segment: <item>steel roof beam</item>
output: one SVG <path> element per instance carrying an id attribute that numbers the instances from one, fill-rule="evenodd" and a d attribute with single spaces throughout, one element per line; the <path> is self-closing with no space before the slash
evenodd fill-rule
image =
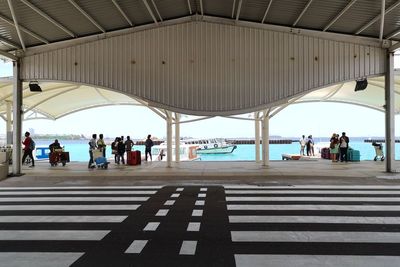
<path id="1" fill-rule="evenodd" d="M 385 39 L 391 39 L 396 36 L 400 34 L 400 29 L 397 29 L 397 30 L 388 35 Z"/>
<path id="2" fill-rule="evenodd" d="M 187 3 L 190 15 L 192 15 L 193 12 L 192 11 L 190 0 L 187 0 Z"/>
<path id="3" fill-rule="evenodd" d="M 323 30 L 324 32 L 328 30 L 344 13 L 358 0 L 353 0 L 351 1 L 350 1 L 344 9 L 330 22 L 328 24 Z"/>
<path id="4" fill-rule="evenodd" d="M 264 14 L 263 18 L 261 22 L 262 25 L 266 19 L 268 13 L 272 4 L 273 0 L 270 0 L 270 1 Z"/>
<path id="5" fill-rule="evenodd" d="M 381 18 L 382 14 L 379 14 L 372 20 L 358 30 L 355 34 L 357 35 L 364 31 L 364 30 L 368 28 L 376 22 Z M 385 10 L 384 14 L 387 14 L 400 5 L 400 0 L 399 0 L 391 6 Z"/>
<path id="6" fill-rule="evenodd" d="M 26 50 L 24 41 L 21 34 L 17 19 L 11 0 L 7 0 L 8 2 L 9 7 L 11 12 L 14 23 L 15 29 L 16 27 L 17 34 L 19 38 L 22 48 L 24 51 Z"/>
<path id="7" fill-rule="evenodd" d="M 120 6 L 117 2 L 117 0 L 112 0 L 113 3 L 118 10 L 125 19 L 130 25 L 130 26 L 134 26 L 132 22 L 128 17 L 126 13 L 122 10 Z"/>
<path id="8" fill-rule="evenodd" d="M 235 8 L 236 4 L 236 0 L 233 0 L 232 12 L 231 17 L 234 18 Z"/>
<path id="9" fill-rule="evenodd" d="M 158 24 L 158 22 L 155 16 L 147 2 L 147 0 L 142 0 L 146 7 L 149 13 L 153 19 L 153 21 L 154 21 L 157 26 Z"/>
<path id="10" fill-rule="evenodd" d="M 296 20 L 293 24 L 292 27 L 295 27 L 305 13 L 311 4 L 313 0 L 309 0 L 308 2 L 300 14 Z"/>
<path id="11" fill-rule="evenodd" d="M 240 20 L 239 19 L 240 14 L 241 10 L 241 8 L 243 0 L 239 0 L 238 7 L 236 15 L 236 21 Z"/>
<path id="12" fill-rule="evenodd" d="M 14 55 L 4 51 L 0 50 L 0 56 L 2 56 L 10 59 L 14 61 L 17 61 L 18 59 L 18 57 L 14 56 Z M 1 42 L 1 38 L 0 40 Z"/>
<path id="13" fill-rule="evenodd" d="M 162 20 L 163 22 L 163 20 L 157 7 L 154 1 L 155 0 L 151 0 L 155 10 L 161 22 Z"/>
<path id="14" fill-rule="evenodd" d="M 201 15 L 204 16 L 203 2 L 204 1 L 200 0 L 200 5 Z"/>
<path id="15" fill-rule="evenodd" d="M 97 23 L 89 14 L 85 11 L 73 0 L 68 0 L 71 4 L 93 24 L 101 31 L 104 33 L 106 32 L 104 28 Z"/>
<path id="16" fill-rule="evenodd" d="M 49 41 L 40 36 L 24 27 L 20 25 L 19 24 L 20 29 L 24 32 L 28 34 L 38 40 L 44 43 L 49 44 Z M 0 15 L 0 19 L 15 27 L 15 25 L 13 21 L 6 17 L 2 15 Z"/>
<path id="17" fill-rule="evenodd" d="M 0 36 L 0 42 L 4 43 L 9 46 L 15 48 L 19 49 L 21 48 L 20 45 L 19 45 L 12 41 Z"/>
<path id="18" fill-rule="evenodd" d="M 43 17 L 52 23 L 66 33 L 72 37 L 76 38 L 76 34 L 75 34 L 64 26 L 62 25 L 47 14 L 31 3 L 27 0 L 19 0 L 23 3 L 39 14 L 39 15 Z"/>
<path id="19" fill-rule="evenodd" d="M 379 38 L 381 42 L 383 38 L 384 23 L 385 17 L 385 0 L 382 0 L 381 7 L 381 18 L 380 31 Z"/>

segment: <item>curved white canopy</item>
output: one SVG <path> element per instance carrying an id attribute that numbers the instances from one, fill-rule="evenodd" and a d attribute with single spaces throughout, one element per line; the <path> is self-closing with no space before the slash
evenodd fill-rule
<path id="1" fill-rule="evenodd" d="M 41 114 L 46 118 L 55 120 L 72 113 L 87 109 L 104 106 L 115 105 L 147 105 L 147 103 L 136 100 L 129 96 L 109 90 L 91 86 L 67 83 L 53 82 L 41 82 L 40 85 L 42 92 L 31 92 L 27 83 L 23 83 L 23 105 L 25 113 L 33 112 Z M 0 115 L 6 115 L 6 101 L 12 101 L 12 78 L 0 79 Z"/>
<path id="2" fill-rule="evenodd" d="M 43 92 L 30 92 L 27 82 L 23 84 L 23 107 L 26 114 L 33 113 L 43 115 L 35 118 L 44 118 L 56 120 L 72 113 L 92 108 L 113 105 L 141 105 L 148 106 L 148 103 L 117 92 L 91 86 L 67 83 L 55 82 L 39 82 Z M 290 104 L 314 102 L 328 102 L 345 103 L 357 105 L 373 109 L 384 112 L 384 77 L 368 78 L 368 86 L 365 90 L 354 92 L 355 82 L 347 82 L 319 89 L 296 98 L 289 99 L 287 103 L 271 109 L 270 114 L 271 117 Z M 5 119 L 6 111 L 6 101 L 12 102 L 12 78 L 4 78 L 0 80 L 0 115 Z M 400 74 L 395 74 L 395 110 L 396 114 L 400 114 Z M 251 119 L 248 115 L 244 114 L 243 115 L 230 117 L 241 119 Z M 156 112 L 156 108 L 151 108 Z"/>

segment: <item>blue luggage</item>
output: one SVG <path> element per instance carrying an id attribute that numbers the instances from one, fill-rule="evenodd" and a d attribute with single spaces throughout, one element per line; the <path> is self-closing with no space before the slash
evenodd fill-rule
<path id="1" fill-rule="evenodd" d="M 361 161 L 360 160 L 360 152 L 359 150 L 349 149 L 348 150 L 347 155 L 348 161 L 357 162 Z"/>
<path id="2" fill-rule="evenodd" d="M 104 157 L 99 157 L 95 159 L 95 163 L 98 168 L 102 168 L 107 169 L 108 167 L 109 162 L 106 161 L 108 160 Z"/>

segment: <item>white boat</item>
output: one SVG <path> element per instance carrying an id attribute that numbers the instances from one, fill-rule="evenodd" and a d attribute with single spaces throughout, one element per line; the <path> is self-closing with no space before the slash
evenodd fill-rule
<path id="1" fill-rule="evenodd" d="M 198 146 L 197 145 L 189 144 L 185 144 L 185 142 L 180 142 L 180 160 L 183 161 L 191 161 L 200 159 L 197 155 L 197 150 Z M 167 144 L 168 143 L 164 142 L 159 145 L 156 145 L 152 147 L 152 153 L 153 159 L 155 159 L 159 161 L 166 161 L 167 157 Z M 172 159 L 174 162 L 175 158 L 175 143 L 173 143 L 172 146 Z"/>
<path id="2" fill-rule="evenodd" d="M 227 143 L 224 139 L 221 139 L 213 138 L 211 139 L 194 139 L 184 140 L 182 141 L 186 144 L 193 144 L 198 146 L 197 150 L 197 154 L 228 154 L 233 152 L 237 147 L 236 145 Z"/>

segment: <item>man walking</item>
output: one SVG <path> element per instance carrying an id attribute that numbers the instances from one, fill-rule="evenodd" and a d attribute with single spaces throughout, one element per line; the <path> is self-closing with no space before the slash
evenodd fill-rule
<path id="1" fill-rule="evenodd" d="M 151 141 L 151 137 L 150 133 L 147 137 L 147 138 L 145 142 L 145 158 L 146 162 L 149 154 L 149 156 L 151 161 L 152 161 L 152 158 L 151 149 L 154 144 L 152 140 Z"/>
<path id="2" fill-rule="evenodd" d="M 24 141 L 22 143 L 24 146 L 24 153 L 22 159 L 22 163 L 23 165 L 25 161 L 27 156 L 28 156 L 31 158 L 32 164 L 30 167 L 34 167 L 35 166 L 34 162 L 34 158 L 32 153 L 35 148 L 35 144 L 31 137 L 29 132 L 26 132 Z"/>
<path id="3" fill-rule="evenodd" d="M 339 140 L 340 156 L 340 161 L 343 162 L 343 161 L 348 162 L 347 153 L 349 141 L 349 138 L 347 137 L 345 132 L 342 132 L 342 135 Z"/>

